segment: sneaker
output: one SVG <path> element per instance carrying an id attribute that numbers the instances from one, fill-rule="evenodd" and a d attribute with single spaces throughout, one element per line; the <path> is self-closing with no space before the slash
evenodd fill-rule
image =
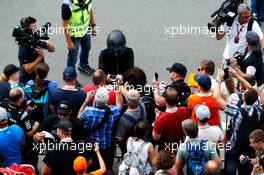
<path id="1" fill-rule="evenodd" d="M 92 75 L 95 70 L 91 68 L 89 67 L 91 66 L 87 66 L 83 67 L 79 65 L 78 68 L 78 70 L 85 73 L 90 76 L 91 75 Z"/>

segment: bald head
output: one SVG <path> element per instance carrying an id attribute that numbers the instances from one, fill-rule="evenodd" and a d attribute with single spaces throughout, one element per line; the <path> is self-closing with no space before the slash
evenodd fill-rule
<path id="1" fill-rule="evenodd" d="M 138 91 L 134 89 L 132 89 L 128 91 L 127 96 L 127 103 L 130 108 L 137 108 L 139 104 L 140 99 L 140 95 Z"/>
<path id="2" fill-rule="evenodd" d="M 206 162 L 205 167 L 205 175 L 219 175 L 220 173 L 220 169 L 217 163 L 213 160 L 210 160 Z"/>
<path id="3" fill-rule="evenodd" d="M 99 69 L 95 71 L 92 76 L 91 79 L 95 86 L 96 85 L 104 85 L 105 83 L 106 76 L 104 72 L 100 69 Z"/>
<path id="4" fill-rule="evenodd" d="M 10 102 L 15 103 L 19 103 L 21 102 L 22 104 L 24 97 L 24 91 L 20 88 L 13 88 L 15 89 L 11 89 L 9 92 L 9 98 Z"/>
<path id="5" fill-rule="evenodd" d="M 178 93 L 176 89 L 172 86 L 168 85 L 170 86 L 167 86 L 166 90 L 163 95 L 163 96 L 165 99 L 168 106 L 176 106 L 178 98 Z"/>

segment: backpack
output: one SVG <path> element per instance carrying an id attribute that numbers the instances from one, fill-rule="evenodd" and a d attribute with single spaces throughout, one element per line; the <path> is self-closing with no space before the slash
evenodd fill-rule
<path id="1" fill-rule="evenodd" d="M 15 83 L 11 83 L 10 86 L 11 89 L 18 88 L 20 88 L 24 91 L 25 95 L 25 99 L 26 101 L 29 100 L 32 92 L 32 89 L 30 85 L 24 84 L 17 82 L 13 82 Z"/>
<path id="2" fill-rule="evenodd" d="M 187 174 L 190 175 L 204 175 L 204 168 L 205 164 L 208 160 L 204 152 L 203 147 L 205 146 L 206 142 L 205 140 L 201 140 L 199 144 L 200 145 L 196 144 L 192 145 L 190 141 L 186 142 L 187 156 L 187 163 L 186 161 L 187 169 Z"/>
<path id="3" fill-rule="evenodd" d="M 171 84 L 174 86 L 178 93 L 178 97 L 179 99 L 178 104 L 175 105 L 179 106 L 183 106 L 187 107 L 188 103 L 188 97 L 190 96 L 191 92 L 190 88 L 185 82 L 181 81 L 175 81 Z"/>
<path id="4" fill-rule="evenodd" d="M 137 126 L 136 125 L 139 121 L 144 120 L 144 110 L 143 106 L 139 104 L 140 112 L 140 118 L 138 119 L 136 119 L 132 116 L 126 113 L 124 113 L 121 115 L 129 121 L 129 122 L 133 124 L 133 126 Z M 134 134 L 134 130 L 130 131 L 132 132 L 126 133 L 128 134 L 124 137 L 127 138 L 134 135 L 133 132 Z"/>
<path id="5" fill-rule="evenodd" d="M 243 117 L 238 130 L 236 139 L 235 146 L 237 149 L 239 153 L 247 155 L 254 154 L 254 152 L 253 148 L 249 146 L 250 144 L 249 139 L 248 139 L 251 132 L 257 129 L 263 129 L 263 116 L 259 113 L 258 112 L 255 108 L 251 116 L 249 116 L 249 112 L 243 107 L 242 106 L 240 110 L 242 117 Z"/>
<path id="6" fill-rule="evenodd" d="M 34 84 L 30 87 L 32 87 L 31 98 L 31 102 L 33 106 L 34 104 L 35 109 L 34 110 L 34 115 L 39 118 L 36 120 L 42 121 L 48 114 L 49 116 L 49 95 L 48 88 L 50 81 L 45 81 L 40 85 L 36 85 Z"/>
<path id="7" fill-rule="evenodd" d="M 147 116 L 147 120 L 149 123 L 150 124 L 154 122 L 155 120 L 156 113 L 155 112 L 156 105 L 153 97 L 147 96 L 142 96 L 140 99 L 140 101 L 144 104 Z"/>
<path id="8" fill-rule="evenodd" d="M 138 155 L 140 155 L 139 154 L 147 143 L 145 141 L 139 146 L 137 150 L 135 150 L 131 140 L 129 139 L 128 138 L 128 143 L 126 144 L 130 144 L 132 148 L 132 151 L 130 151 L 124 154 L 122 163 L 121 164 L 119 167 L 119 175 L 131 174 L 131 170 L 135 171 L 136 173 L 133 174 L 137 174 L 137 173 L 141 175 L 145 174 L 149 174 L 146 171 L 147 166 L 147 162 L 144 163 Z"/>

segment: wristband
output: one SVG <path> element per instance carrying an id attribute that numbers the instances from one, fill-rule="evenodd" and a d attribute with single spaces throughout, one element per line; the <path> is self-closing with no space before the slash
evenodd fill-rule
<path id="1" fill-rule="evenodd" d="M 86 99 L 85 98 L 84 104 L 88 104 L 89 101 Z"/>

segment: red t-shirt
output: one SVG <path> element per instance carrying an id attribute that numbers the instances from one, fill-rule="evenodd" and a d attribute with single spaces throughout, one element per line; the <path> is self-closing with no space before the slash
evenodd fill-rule
<path id="1" fill-rule="evenodd" d="M 210 118 L 208 122 L 208 124 L 212 126 L 215 125 L 219 126 L 220 128 L 220 122 L 219 113 L 220 107 L 215 100 L 212 95 L 206 95 L 192 94 L 194 95 L 190 95 L 188 99 L 188 109 L 192 111 L 192 115 L 191 115 L 193 120 L 197 123 L 198 122 L 194 109 L 195 106 L 199 104 L 203 104 L 207 106 L 209 106 L 208 107 L 210 111 Z"/>
<path id="2" fill-rule="evenodd" d="M 110 105 L 116 105 L 116 92 L 115 94 L 114 90 L 112 90 L 108 89 L 109 93 L 109 99 L 107 104 Z M 96 90 L 100 87 L 93 85 L 95 86 L 85 86 L 83 89 L 83 91 L 87 93 L 88 92 L 94 90 Z M 92 98 L 91 99 L 88 104 L 88 106 L 92 106 L 93 104 L 94 97 Z"/>
<path id="3" fill-rule="evenodd" d="M 183 144 L 183 140 L 185 136 L 185 135 L 182 129 L 182 121 L 192 118 L 187 108 L 185 107 L 179 107 L 177 111 L 173 113 L 164 112 L 159 116 L 158 117 L 154 125 L 154 132 L 161 135 L 159 142 L 159 150 L 166 149 L 168 149 L 167 146 L 170 145 L 170 150 L 171 152 L 173 142 L 174 144 L 174 148 L 180 144 L 180 140 Z M 176 153 L 176 150 L 174 150 L 174 153 Z"/>

